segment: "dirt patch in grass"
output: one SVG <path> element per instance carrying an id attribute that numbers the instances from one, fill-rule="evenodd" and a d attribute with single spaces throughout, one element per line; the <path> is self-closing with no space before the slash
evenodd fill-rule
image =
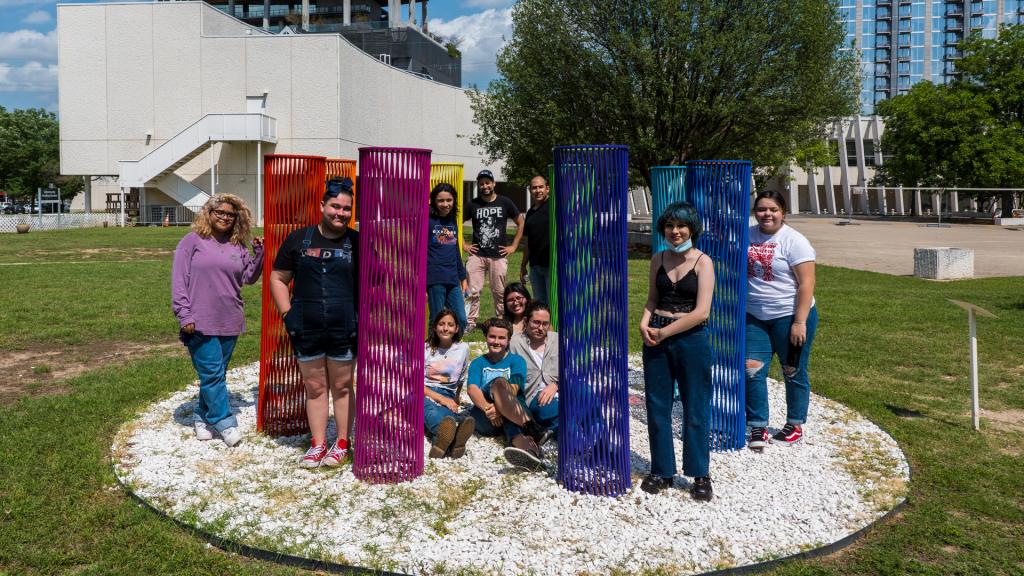
<path id="1" fill-rule="evenodd" d="M 1010 432 L 1024 432 L 1024 410 L 1020 409 L 1012 409 L 996 411 L 981 409 L 981 417 L 988 419 L 996 428 Z"/>
<path id="2" fill-rule="evenodd" d="M 68 379 L 99 368 L 123 364 L 129 361 L 154 352 L 164 354 L 183 348 L 178 342 L 149 344 L 122 342 L 98 342 L 91 345 L 48 347 L 37 345 L 26 350 L 6 351 L 0 354 L 0 405 L 12 404 L 21 397 L 64 393 L 66 389 L 63 383 Z"/>

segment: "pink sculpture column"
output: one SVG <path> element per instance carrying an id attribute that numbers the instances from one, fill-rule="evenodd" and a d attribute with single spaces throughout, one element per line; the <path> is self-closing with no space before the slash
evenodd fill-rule
<path id="1" fill-rule="evenodd" d="M 426 248 L 431 150 L 396 148 L 361 148 L 359 159 L 359 221 L 360 225 L 359 320 L 356 397 L 356 429 L 353 472 L 358 479 L 373 483 L 395 483 L 413 479 L 423 472 L 424 339 Z"/>

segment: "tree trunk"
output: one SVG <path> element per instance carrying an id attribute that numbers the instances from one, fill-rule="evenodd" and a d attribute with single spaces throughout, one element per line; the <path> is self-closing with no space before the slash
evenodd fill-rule
<path id="1" fill-rule="evenodd" d="M 1002 218 L 1009 218 L 1012 216 L 1013 204 L 1013 192 L 1007 191 L 1003 191 L 1001 194 Z"/>

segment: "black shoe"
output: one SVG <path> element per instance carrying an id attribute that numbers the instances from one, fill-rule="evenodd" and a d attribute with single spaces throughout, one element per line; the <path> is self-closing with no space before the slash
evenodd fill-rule
<path id="1" fill-rule="evenodd" d="M 671 486 L 673 482 L 673 478 L 666 478 L 649 475 L 644 478 L 641 484 L 640 489 L 650 494 L 657 494 L 662 490 Z"/>
<path id="2" fill-rule="evenodd" d="M 525 423 L 522 429 L 524 433 L 532 438 L 539 445 L 541 444 L 540 440 L 544 433 L 544 429 L 538 425 L 536 421 L 531 419 Z"/>
<path id="3" fill-rule="evenodd" d="M 543 447 L 548 442 L 555 438 L 556 434 L 556 429 L 549 429 L 544 431 L 536 441 L 539 447 Z"/>
<path id="4" fill-rule="evenodd" d="M 751 427 L 750 434 L 748 438 L 748 448 L 757 452 L 762 452 L 767 445 L 769 437 L 767 429 L 764 427 Z"/>
<path id="5" fill-rule="evenodd" d="M 695 478 L 690 491 L 691 495 L 694 500 L 707 502 L 711 500 L 713 496 L 712 482 L 709 476 Z"/>

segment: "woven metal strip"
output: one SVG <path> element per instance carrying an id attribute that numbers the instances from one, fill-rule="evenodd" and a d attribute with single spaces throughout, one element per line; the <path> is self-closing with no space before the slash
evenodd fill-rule
<path id="1" fill-rule="evenodd" d="M 548 165 L 549 198 L 548 203 L 550 212 L 549 217 L 550 260 L 549 267 L 550 284 L 549 289 L 549 304 L 552 328 L 560 332 L 558 300 L 558 265 L 556 199 L 556 189 L 554 171 L 554 165 Z"/>
<path id="2" fill-rule="evenodd" d="M 692 161 L 687 163 L 683 199 L 693 203 L 700 215 L 704 231 L 696 246 L 711 257 L 715 265 L 716 284 L 709 323 L 712 364 L 711 449 L 717 451 L 737 450 L 745 446 L 745 329 L 747 286 L 747 253 L 751 163 L 747 161 Z"/>
<path id="3" fill-rule="evenodd" d="M 257 429 L 273 436 L 303 434 L 309 431 L 305 410 L 305 390 L 287 331 L 270 295 L 269 280 L 273 263 L 284 239 L 294 230 L 317 223 L 321 220 L 320 201 L 324 190 L 325 174 L 325 158 L 316 156 L 266 155 L 264 159 L 264 260 L 260 348 L 260 371 L 257 413 Z"/>
<path id="4" fill-rule="evenodd" d="M 464 253 L 463 243 L 464 211 L 464 165 L 461 163 L 431 163 L 430 186 L 431 191 L 438 184 L 443 182 L 452 185 L 456 191 L 455 206 L 458 211 L 458 242 L 460 254 Z"/>
<path id="5" fill-rule="evenodd" d="M 373 483 L 395 483 L 414 479 L 422 474 L 424 463 L 423 429 L 424 367 L 426 245 L 430 175 L 430 150 L 390 148 L 361 148 L 359 160 L 360 202 L 359 325 L 356 408 L 356 431 L 353 472 L 358 479 Z"/>
<path id="6" fill-rule="evenodd" d="M 631 487 L 627 361 L 628 357 L 628 307 L 627 232 L 628 150 L 625 146 L 584 146 L 554 148 L 554 173 L 558 196 L 555 234 L 558 250 L 558 302 L 560 314 L 559 353 L 559 439 L 558 478 L 567 490 L 596 495 L 613 496 L 625 493 Z"/>
<path id="7" fill-rule="evenodd" d="M 348 178 L 352 180 L 353 184 L 353 216 L 348 226 L 351 229 L 358 231 L 357 213 L 357 207 L 358 197 L 357 188 L 355 184 L 357 179 L 356 167 L 357 163 L 355 160 L 348 159 L 326 158 L 326 168 L 325 181 L 334 178 Z"/>

